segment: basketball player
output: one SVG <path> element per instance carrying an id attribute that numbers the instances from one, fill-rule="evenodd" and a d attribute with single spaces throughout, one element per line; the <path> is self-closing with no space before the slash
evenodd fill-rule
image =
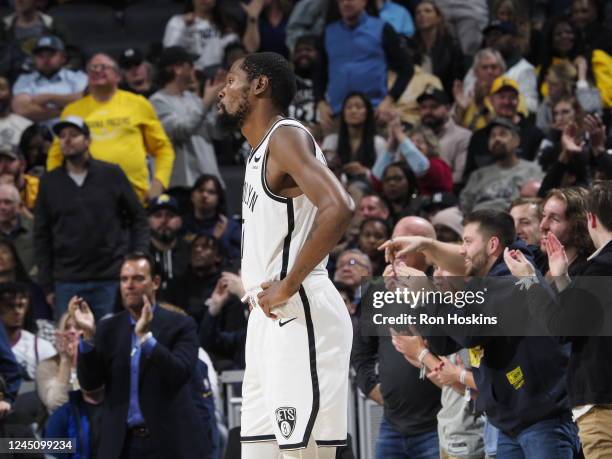
<path id="1" fill-rule="evenodd" d="M 219 122 L 240 128 L 252 148 L 247 162 L 243 192 L 241 274 L 244 286 L 253 308 L 248 323 L 241 425 L 242 459 L 306 458 L 330 459 L 335 457 L 336 447 L 346 444 L 348 376 L 352 333 L 351 322 L 342 298 L 331 282 L 326 271 L 327 256 L 341 238 L 351 219 L 353 204 L 339 182 L 326 166 L 323 154 L 311 135 L 298 121 L 282 117 L 296 92 L 295 79 L 286 60 L 276 53 L 255 53 L 235 62 L 227 75 L 226 84 L 219 94 Z"/>

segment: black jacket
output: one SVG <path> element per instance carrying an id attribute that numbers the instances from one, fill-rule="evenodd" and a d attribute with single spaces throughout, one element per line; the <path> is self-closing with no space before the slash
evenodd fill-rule
<path id="1" fill-rule="evenodd" d="M 194 404 L 192 382 L 198 356 L 198 343 L 195 324 L 191 318 L 157 307 L 150 328 L 157 342 L 149 358 L 142 356 L 140 361 L 139 398 L 140 407 L 147 426 L 151 433 L 150 441 L 155 443 L 161 459 L 202 458 L 207 448 L 204 443 L 206 430 Z M 128 312 L 124 311 L 99 322 L 95 337 L 94 349 L 86 353 L 79 353 L 77 366 L 79 382 L 84 390 L 92 390 L 103 386 L 105 391 L 102 418 L 100 446 L 96 458 L 120 458 L 127 431 L 127 419 L 130 395 L 130 357 L 132 329 Z"/>
<path id="2" fill-rule="evenodd" d="M 86 177 L 82 187 L 77 186 L 64 167 L 60 167 L 42 176 L 35 209 L 35 250 L 40 273 L 39 279 L 44 288 L 51 289 L 54 281 L 71 282 L 109 280 L 117 280 L 122 259 L 130 250 L 146 251 L 148 247 L 149 231 L 145 212 L 124 173 L 118 166 L 90 158 Z"/>

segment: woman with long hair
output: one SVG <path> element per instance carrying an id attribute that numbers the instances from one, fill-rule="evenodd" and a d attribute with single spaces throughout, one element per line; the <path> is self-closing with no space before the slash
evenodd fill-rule
<path id="1" fill-rule="evenodd" d="M 403 161 L 399 161 L 388 165 L 382 176 L 382 195 L 390 210 L 392 223 L 395 224 L 402 216 L 415 215 L 419 207 L 420 200 L 417 197 L 417 180 L 413 172 L 407 164 Z"/>
<path id="2" fill-rule="evenodd" d="M 349 179 L 367 178 L 371 169 L 379 155 L 383 154 L 386 149 L 386 143 L 384 139 L 376 134 L 376 128 L 374 111 L 371 103 L 366 95 L 360 92 L 351 92 L 346 97 L 343 104 L 340 120 L 340 126 L 338 134 L 330 134 L 323 140 L 322 150 L 332 150 L 336 152 L 343 165 L 343 171 Z"/>

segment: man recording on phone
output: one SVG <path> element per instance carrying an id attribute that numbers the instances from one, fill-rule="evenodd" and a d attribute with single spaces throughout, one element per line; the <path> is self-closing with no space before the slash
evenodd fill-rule
<path id="1" fill-rule="evenodd" d="M 189 317 L 163 309 L 156 304 L 156 293 L 161 279 L 155 274 L 153 261 L 146 254 L 136 253 L 125 258 L 120 271 L 120 292 L 124 311 L 96 323 L 89 305 L 81 299 L 70 302 L 70 312 L 83 335 L 80 343 L 77 367 L 79 382 L 84 390 L 93 390 L 104 387 L 104 400 L 98 457 L 129 458 L 204 458 L 204 426 L 192 401 L 190 382 L 197 359 L 198 345 L 195 322 Z"/>

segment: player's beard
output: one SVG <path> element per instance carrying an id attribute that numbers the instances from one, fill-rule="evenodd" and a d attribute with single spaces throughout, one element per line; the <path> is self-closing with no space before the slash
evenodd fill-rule
<path id="1" fill-rule="evenodd" d="M 251 107 L 247 97 L 248 91 L 248 87 L 247 90 L 242 93 L 240 102 L 238 108 L 235 113 L 229 113 L 223 105 L 223 110 L 219 110 L 218 119 L 218 124 L 228 131 L 231 131 L 241 129 L 245 121 L 251 110 Z"/>

